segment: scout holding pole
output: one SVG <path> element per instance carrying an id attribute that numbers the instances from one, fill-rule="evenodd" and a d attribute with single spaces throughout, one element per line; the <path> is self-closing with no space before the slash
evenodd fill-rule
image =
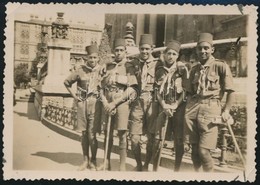
<path id="1" fill-rule="evenodd" d="M 105 169 L 107 161 L 108 146 L 110 133 L 111 121 L 111 116 L 109 113 L 108 118 L 107 126 L 106 137 L 105 149 L 104 160 L 104 166 L 103 170 L 106 171 L 106 167 Z"/>
<path id="2" fill-rule="evenodd" d="M 166 114 L 166 119 L 165 126 L 162 128 L 161 139 L 159 150 L 158 159 L 156 166 L 155 171 L 157 171 L 160 164 L 161 156 L 162 151 L 165 139 L 166 131 L 166 130 L 168 126 L 169 118 Z"/>
<path id="3" fill-rule="evenodd" d="M 232 126 L 234 120 L 231 118 L 227 120 L 226 123 L 226 124 L 231 135 L 233 141 L 237 150 L 241 160 L 243 164 L 244 170 L 246 166 L 245 164 L 245 161 L 242 154 L 237 142 L 233 131 L 231 127 L 231 124 Z"/>

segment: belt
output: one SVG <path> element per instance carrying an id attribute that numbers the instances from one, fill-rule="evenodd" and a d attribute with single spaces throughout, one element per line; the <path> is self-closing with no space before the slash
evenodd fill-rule
<path id="1" fill-rule="evenodd" d="M 91 93 L 87 95 L 87 98 L 98 98 L 99 96 L 100 95 L 95 93 Z"/>
<path id="2" fill-rule="evenodd" d="M 206 104 L 215 102 L 218 103 L 221 101 L 218 99 L 201 99 L 203 100 L 199 100 L 201 104 Z"/>
<path id="3" fill-rule="evenodd" d="M 152 94 L 154 92 L 152 91 L 141 91 L 140 95 L 145 94 Z"/>
<path id="4" fill-rule="evenodd" d="M 147 99 L 152 100 L 153 98 L 153 91 L 142 91 L 139 97 L 139 98 L 144 100 Z"/>
<path id="5" fill-rule="evenodd" d="M 107 87 L 104 89 L 110 92 L 122 92 L 125 90 L 123 89 L 118 87 L 113 86 Z"/>

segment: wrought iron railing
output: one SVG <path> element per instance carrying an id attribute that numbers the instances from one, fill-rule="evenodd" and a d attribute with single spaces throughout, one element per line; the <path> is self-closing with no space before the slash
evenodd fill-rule
<path id="1" fill-rule="evenodd" d="M 77 111 L 76 109 L 67 107 L 61 106 L 52 102 L 50 102 L 43 108 L 46 110 L 43 110 L 43 117 L 52 122 L 58 124 L 62 126 L 72 128 L 74 131 L 77 125 Z"/>

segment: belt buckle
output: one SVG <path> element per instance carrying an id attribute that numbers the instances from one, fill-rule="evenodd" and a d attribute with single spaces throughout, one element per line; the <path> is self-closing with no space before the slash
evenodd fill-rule
<path id="1" fill-rule="evenodd" d="M 120 89 L 118 87 L 112 86 L 110 87 L 109 88 L 109 92 L 114 92 L 118 93 Z"/>
<path id="2" fill-rule="evenodd" d="M 77 96 L 83 101 L 85 101 L 87 98 L 87 93 L 82 91 L 83 92 L 78 93 Z M 84 92 L 84 96 L 83 94 Z"/>
<path id="3" fill-rule="evenodd" d="M 140 99 L 145 100 L 150 100 L 151 101 L 152 100 L 152 96 L 150 92 L 148 91 L 144 92 L 142 92 L 140 96 Z"/>
<path id="4" fill-rule="evenodd" d="M 203 104 L 208 104 L 209 103 L 209 99 L 202 99 L 201 102 Z"/>

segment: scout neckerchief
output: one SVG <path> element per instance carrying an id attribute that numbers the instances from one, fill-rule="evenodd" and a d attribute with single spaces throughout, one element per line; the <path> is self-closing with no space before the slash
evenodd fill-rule
<path id="1" fill-rule="evenodd" d="M 147 84 L 147 77 L 148 73 L 149 63 L 150 63 L 155 59 L 151 56 L 145 61 L 141 59 L 139 59 L 140 63 L 143 64 L 141 76 L 142 88 L 143 91 L 144 89 Z"/>
<path id="2" fill-rule="evenodd" d="M 111 85 L 115 83 L 116 81 L 116 76 L 118 72 L 118 67 L 121 66 L 127 61 L 126 58 L 122 59 L 120 62 L 116 62 L 114 61 L 110 63 L 115 65 L 115 67 L 111 70 L 110 77 L 110 81 L 113 83 Z"/>
<path id="3" fill-rule="evenodd" d="M 214 57 L 211 57 L 204 65 L 200 64 L 200 75 L 198 83 L 199 83 L 198 85 L 197 94 L 201 94 L 200 93 L 204 94 L 208 89 L 208 85 L 205 83 L 207 83 L 206 79 L 207 73 L 208 70 L 210 65 L 209 65 L 212 61 L 213 59 L 214 61 Z"/>
<path id="4" fill-rule="evenodd" d="M 164 66 L 164 68 L 167 72 L 167 75 L 165 76 L 161 85 L 159 93 L 161 94 L 162 93 L 164 89 L 166 84 L 167 84 L 166 89 L 166 94 L 168 94 L 171 86 L 171 81 L 172 77 L 176 71 L 177 69 L 177 62 L 176 62 L 169 68 L 168 68 Z"/>
<path id="5" fill-rule="evenodd" d="M 101 84 L 96 84 L 96 82 L 100 83 L 100 79 L 101 81 L 100 76 L 98 70 L 100 69 L 100 65 L 98 64 L 93 68 L 87 65 L 86 66 L 86 67 L 90 72 L 89 76 L 89 80 L 86 82 L 89 84 L 86 84 L 87 89 L 88 87 L 87 91 L 88 89 L 88 94 L 93 93 L 95 93 L 96 89 L 98 88 L 95 88 Z"/>

